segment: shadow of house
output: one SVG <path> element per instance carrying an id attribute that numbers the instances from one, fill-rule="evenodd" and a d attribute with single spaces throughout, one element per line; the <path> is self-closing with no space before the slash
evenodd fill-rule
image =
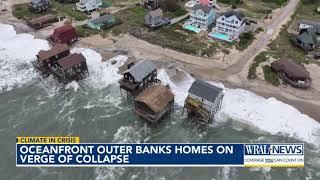
<path id="1" fill-rule="evenodd" d="M 194 81 L 189 90 L 189 94 L 185 101 L 184 110 L 186 109 L 189 117 L 193 119 L 196 119 L 207 122 L 207 123 L 214 118 L 214 116 L 218 111 L 221 107 L 222 102 L 224 95 L 223 89 L 208 83 L 200 80 L 195 80 L 197 81 Z"/>
<path id="2" fill-rule="evenodd" d="M 134 102 L 135 108 L 134 108 L 136 113 L 140 116 L 149 121 L 154 123 L 157 122 L 163 118 L 173 109 L 174 101 L 174 95 L 169 87 L 164 86 L 160 85 L 151 85 L 136 97 Z"/>
<path id="3" fill-rule="evenodd" d="M 310 74 L 303 65 L 297 63 L 290 59 L 284 58 L 281 59 L 276 61 L 271 64 L 271 66 L 272 70 L 276 72 L 280 77 L 283 81 L 289 84 L 294 87 L 299 88 L 309 88 L 311 84 L 311 79 Z"/>

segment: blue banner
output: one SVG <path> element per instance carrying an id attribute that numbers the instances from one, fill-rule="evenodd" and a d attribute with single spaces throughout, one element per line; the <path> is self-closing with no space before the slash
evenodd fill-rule
<path id="1" fill-rule="evenodd" d="M 228 166 L 251 167 L 304 167 L 304 144 L 84 144 L 80 143 L 66 144 L 49 144 L 38 141 L 36 144 L 20 143 L 16 143 L 16 166 L 24 167 L 41 166 L 56 166 L 61 167 L 70 166 L 74 167 L 87 166 L 195 166 Z"/>

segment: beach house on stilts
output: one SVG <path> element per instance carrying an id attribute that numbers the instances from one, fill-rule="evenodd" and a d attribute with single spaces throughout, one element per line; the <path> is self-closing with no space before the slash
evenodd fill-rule
<path id="1" fill-rule="evenodd" d="M 149 60 L 144 60 L 137 63 L 131 62 L 131 63 L 127 65 L 127 71 L 126 69 L 123 73 L 122 71 L 123 78 L 119 81 L 120 86 L 120 90 L 123 89 L 127 92 L 134 96 L 136 96 L 146 88 L 151 85 L 160 83 L 160 81 L 157 77 L 157 69 L 154 63 L 153 63 Z"/>
<path id="2" fill-rule="evenodd" d="M 185 101 L 185 104 L 183 110 L 183 114 L 186 109 L 189 118 L 201 120 L 207 122 L 208 122 L 213 119 L 214 116 L 218 111 L 221 107 L 222 102 L 224 94 L 224 90 L 218 87 L 208 83 L 200 80 L 195 80 L 197 81 L 194 81 L 189 90 L 189 94 Z"/>
<path id="3" fill-rule="evenodd" d="M 51 67 L 60 59 L 65 57 L 69 55 L 70 53 L 69 47 L 65 44 L 59 44 L 59 43 L 51 47 L 53 48 L 47 51 L 43 50 L 41 50 L 37 55 L 37 59 L 34 61 L 32 63 L 36 70 L 36 71 L 40 73 L 44 78 L 50 76 L 48 75 L 52 74 Z"/>
<path id="4" fill-rule="evenodd" d="M 174 95 L 171 90 L 169 86 L 155 85 L 151 85 L 136 97 L 134 103 L 134 109 L 137 114 L 150 122 L 154 123 L 157 122 L 163 118 L 173 109 L 174 101 Z"/>

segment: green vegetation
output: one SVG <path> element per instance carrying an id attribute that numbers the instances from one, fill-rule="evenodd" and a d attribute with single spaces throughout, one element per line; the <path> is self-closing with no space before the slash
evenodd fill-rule
<path id="1" fill-rule="evenodd" d="M 16 18 L 21 19 L 25 17 L 27 18 L 32 17 L 48 14 L 48 12 L 44 12 L 35 14 L 36 13 L 32 12 L 28 5 L 29 4 L 15 4 L 14 6 L 13 4 L 13 9 L 12 13 Z"/>
<path id="2" fill-rule="evenodd" d="M 256 71 L 256 70 L 260 63 L 267 61 L 267 56 L 268 52 L 264 51 L 266 52 L 263 52 L 256 56 L 253 63 L 250 66 L 248 75 L 248 79 L 255 79 L 257 78 Z"/>
<path id="3" fill-rule="evenodd" d="M 57 14 L 67 16 L 74 19 L 78 21 L 86 20 L 87 19 L 87 15 L 84 13 L 76 10 L 75 3 L 61 3 L 54 0 L 50 0 L 50 5 L 51 3 L 52 10 L 57 12 Z"/>
<path id="4" fill-rule="evenodd" d="M 207 56 L 209 57 L 215 54 L 217 50 L 220 46 L 218 43 L 214 42 L 210 42 L 206 39 L 207 40 L 204 40 L 196 34 L 188 32 L 185 32 L 181 26 L 182 25 L 175 25 L 171 26 L 168 26 L 157 29 L 158 30 L 148 32 L 140 35 L 138 38 L 142 39 L 149 42 L 153 44 L 156 44 L 161 46 L 164 48 L 168 48 L 172 49 L 189 54 L 191 54 L 203 56 Z"/>
<path id="5" fill-rule="evenodd" d="M 81 37 L 86 37 L 96 34 L 100 33 L 99 32 L 98 30 L 95 30 L 91 28 L 86 25 L 81 25 L 83 26 L 77 26 L 76 29 L 77 34 Z"/>
<path id="6" fill-rule="evenodd" d="M 136 7 L 126 9 L 116 13 L 115 15 L 118 20 L 124 23 L 120 24 L 122 25 L 115 26 L 112 28 L 107 30 L 108 32 L 112 32 L 114 35 L 118 35 L 122 33 L 126 33 L 133 29 L 142 28 L 144 23 L 144 16 L 146 12 L 142 7 Z"/>
<path id="7" fill-rule="evenodd" d="M 169 17 L 177 17 L 182 16 L 188 13 L 188 11 L 183 8 L 180 7 L 180 8 L 175 11 L 171 12 L 173 11 L 170 11 L 164 12 L 164 16 Z"/>
<path id="8" fill-rule="evenodd" d="M 64 16 L 68 16 L 68 17 L 79 21 L 87 19 L 87 15 L 85 13 L 77 11 L 75 8 L 75 4 L 73 3 L 61 3 L 54 0 L 50 0 L 50 8 L 47 12 L 39 13 L 34 13 L 28 6 L 28 4 L 22 4 L 14 5 L 13 8 L 13 15 L 19 19 L 24 18 L 30 18 L 39 16 L 51 13 L 52 14 L 54 14 Z"/>
<path id="9" fill-rule="evenodd" d="M 232 8 L 240 8 L 247 17 L 262 19 L 263 18 L 267 15 L 265 14 L 270 14 L 272 11 L 273 10 L 278 8 L 284 5 L 289 1 L 287 0 L 218 0 L 218 2 L 229 5 L 232 5 Z"/>
<path id="10" fill-rule="evenodd" d="M 244 50 L 252 43 L 255 38 L 253 33 L 250 31 L 251 32 L 244 33 L 240 36 L 240 40 L 238 44 L 236 44 L 236 48 L 239 50 Z"/>
<path id="11" fill-rule="evenodd" d="M 275 86 L 279 86 L 280 84 L 279 78 L 277 74 L 277 73 L 274 72 L 271 68 L 271 66 L 265 65 L 267 66 L 263 66 L 264 77 L 266 81 L 267 82 Z"/>

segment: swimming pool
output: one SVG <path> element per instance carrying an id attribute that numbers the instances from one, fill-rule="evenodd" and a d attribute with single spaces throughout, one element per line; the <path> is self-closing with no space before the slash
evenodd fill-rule
<path id="1" fill-rule="evenodd" d="M 194 32 L 197 33 L 198 33 L 202 30 L 191 25 L 184 25 L 183 28 Z"/>
<path id="2" fill-rule="evenodd" d="M 212 32 L 208 35 L 211 37 L 222 40 L 229 42 L 232 42 L 232 39 L 226 34 L 221 33 L 217 32 Z"/>

